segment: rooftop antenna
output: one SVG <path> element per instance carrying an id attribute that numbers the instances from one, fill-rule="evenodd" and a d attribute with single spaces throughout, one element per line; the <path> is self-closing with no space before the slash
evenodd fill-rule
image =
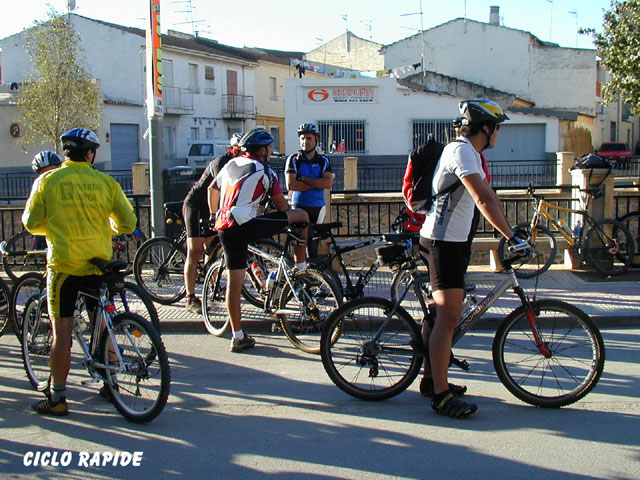
<path id="1" fill-rule="evenodd" d="M 69 12 L 73 11 L 76 7 L 76 1 L 74 0 L 68 0 L 67 3 L 68 10 Z"/>
<path id="2" fill-rule="evenodd" d="M 553 9 L 553 0 L 546 0 L 549 4 L 550 2 L 550 20 L 549 41 L 552 41 L 552 27 Z"/>
<path id="3" fill-rule="evenodd" d="M 574 9 L 568 12 L 571 15 L 575 16 L 576 30 L 576 48 L 578 48 L 578 12 L 577 8 Z"/>
<path id="4" fill-rule="evenodd" d="M 425 74 L 425 41 L 424 34 L 423 19 L 422 0 L 419 0 L 419 12 L 410 13 L 404 14 L 399 15 L 401 16 L 405 16 L 420 15 L 420 21 L 421 43 L 421 58 L 422 76 L 424 80 Z"/>
<path id="5" fill-rule="evenodd" d="M 177 10 L 176 13 L 185 13 L 186 21 L 177 23 L 174 25 L 179 25 L 190 24 L 192 28 L 192 34 L 195 38 L 199 35 L 198 24 L 203 23 L 205 20 L 196 20 L 195 9 L 197 8 L 192 4 L 192 0 L 180 0 L 172 2 L 175 4 L 184 4 L 186 9 L 184 10 Z"/>
<path id="6" fill-rule="evenodd" d="M 368 19 L 364 20 L 361 20 L 361 23 L 365 24 L 365 29 L 369 31 L 369 40 L 372 40 L 372 24 L 375 19 Z"/>

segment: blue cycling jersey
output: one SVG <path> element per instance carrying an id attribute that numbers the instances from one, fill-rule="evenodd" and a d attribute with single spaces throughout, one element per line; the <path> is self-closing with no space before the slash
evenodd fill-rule
<path id="1" fill-rule="evenodd" d="M 325 172 L 331 172 L 331 166 L 328 158 L 323 155 L 317 154 L 311 160 L 306 157 L 303 152 L 299 152 L 290 156 L 287 160 L 285 167 L 285 174 L 293 173 L 296 175 L 317 179 L 322 178 Z M 296 206 L 317 207 L 325 206 L 324 189 L 314 189 L 302 192 L 294 191 L 292 197 L 292 204 Z"/>

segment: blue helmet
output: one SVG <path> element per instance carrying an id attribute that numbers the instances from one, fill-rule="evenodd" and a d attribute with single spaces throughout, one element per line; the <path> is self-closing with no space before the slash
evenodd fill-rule
<path id="1" fill-rule="evenodd" d="M 90 130 L 85 128 L 75 128 L 61 135 L 62 146 L 64 150 L 68 148 L 81 150 L 92 149 L 96 149 L 100 146 L 100 142 L 96 134 Z"/>
<path id="2" fill-rule="evenodd" d="M 302 124 L 298 127 L 297 132 L 298 136 L 304 133 L 311 133 L 317 136 L 318 137 L 320 136 L 320 132 L 317 125 L 313 123 L 307 122 Z"/>
<path id="3" fill-rule="evenodd" d="M 238 143 L 242 151 L 254 152 L 258 150 L 262 147 L 266 147 L 274 142 L 274 137 L 267 131 L 261 128 L 255 128 L 243 136 Z"/>
<path id="4" fill-rule="evenodd" d="M 45 168 L 51 166 L 56 166 L 62 164 L 62 158 L 55 152 L 50 150 L 46 150 L 40 152 L 33 157 L 31 166 L 33 171 L 38 174 Z"/>

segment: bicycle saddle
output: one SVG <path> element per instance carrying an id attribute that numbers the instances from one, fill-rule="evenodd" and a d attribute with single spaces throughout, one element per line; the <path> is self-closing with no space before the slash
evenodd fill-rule
<path id="1" fill-rule="evenodd" d="M 419 233 L 391 233 L 383 234 L 382 237 L 385 241 L 393 243 L 402 242 L 408 239 L 416 240 L 419 239 Z"/>
<path id="2" fill-rule="evenodd" d="M 318 238 L 323 239 L 328 238 L 330 231 L 342 227 L 342 222 L 330 222 L 332 223 L 315 224 L 313 227 L 315 233 Z"/>
<path id="3" fill-rule="evenodd" d="M 105 274 L 121 272 L 127 269 L 128 265 L 127 261 L 119 260 L 114 261 L 97 258 L 90 259 L 90 263 L 91 263 L 99 268 L 103 274 Z"/>

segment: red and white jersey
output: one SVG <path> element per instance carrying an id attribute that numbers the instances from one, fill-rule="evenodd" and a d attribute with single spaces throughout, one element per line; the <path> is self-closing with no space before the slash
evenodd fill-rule
<path id="1" fill-rule="evenodd" d="M 235 225 L 241 225 L 258 216 L 258 208 L 265 198 L 274 196 L 282 193 L 277 176 L 268 163 L 263 163 L 254 157 L 246 154 L 229 161 L 215 178 L 215 184 L 220 190 L 220 205 L 216 216 L 215 229 L 220 230 L 229 228 Z"/>

